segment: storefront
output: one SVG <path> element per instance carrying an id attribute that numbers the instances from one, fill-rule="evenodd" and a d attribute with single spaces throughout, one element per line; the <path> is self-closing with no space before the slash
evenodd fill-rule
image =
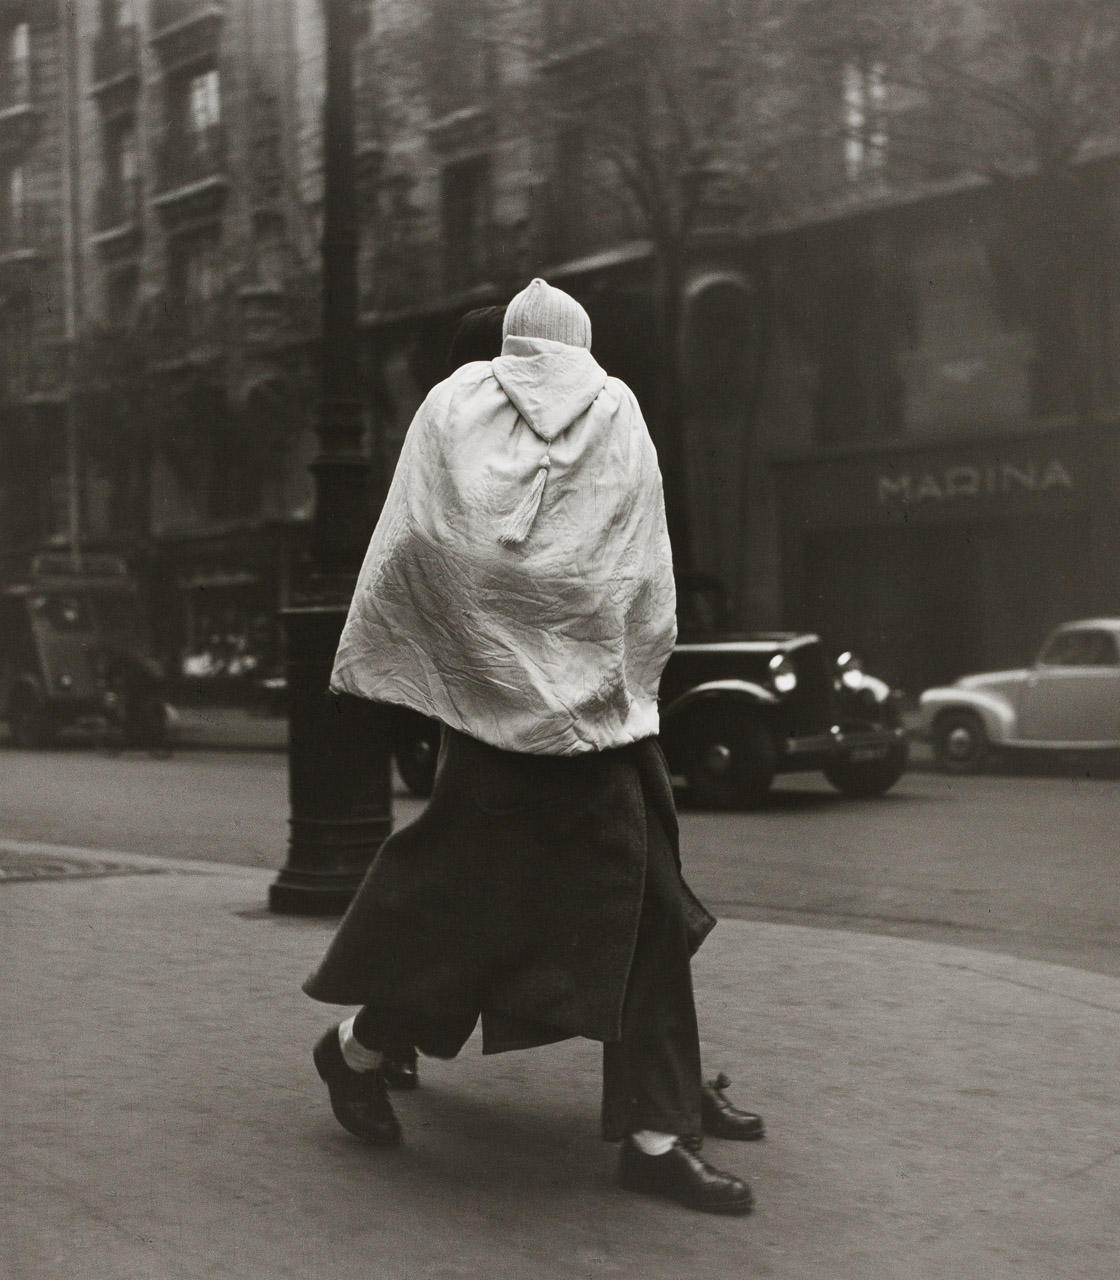
<path id="1" fill-rule="evenodd" d="M 292 583 L 306 536 L 305 523 L 262 521 L 203 533 L 163 537 L 157 544 L 151 593 L 157 644 L 168 671 L 177 684 L 177 697 L 201 704 L 244 703 L 258 697 L 260 680 L 283 671 L 282 635 L 278 613 L 289 603 Z"/>
<path id="2" fill-rule="evenodd" d="M 776 464 L 780 508 L 783 586 L 788 625 L 809 627 L 858 650 L 870 668 L 887 676 L 911 694 L 966 673 L 1029 662 L 1044 632 L 1068 617 L 1120 612 L 1120 425 L 1107 424 L 912 445 L 901 444 L 785 459 Z"/>

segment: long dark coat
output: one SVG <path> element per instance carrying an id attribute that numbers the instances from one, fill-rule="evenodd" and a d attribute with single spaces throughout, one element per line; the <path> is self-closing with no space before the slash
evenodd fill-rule
<path id="1" fill-rule="evenodd" d="M 447 730 L 431 803 L 417 820 L 394 833 L 379 851 L 319 966 L 303 986 L 308 995 L 327 1003 L 377 1006 L 411 1015 L 419 1047 L 430 1053 L 453 1057 L 482 1013 L 484 1052 L 492 1053 L 577 1036 L 606 1041 L 620 1038 L 622 1005 L 635 944 L 645 873 L 648 823 L 661 822 L 679 864 L 678 830 L 670 780 L 660 746 L 652 738 L 618 749 L 572 757 L 538 756 L 502 751 Z M 682 901 L 694 952 L 716 922 L 681 881 Z"/>

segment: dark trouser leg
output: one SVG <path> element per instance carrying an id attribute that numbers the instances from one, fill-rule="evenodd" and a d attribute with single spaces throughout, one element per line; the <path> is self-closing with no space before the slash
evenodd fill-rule
<path id="1" fill-rule="evenodd" d="M 700 1135 L 701 1063 L 687 935 L 682 907 L 680 877 L 668 842 L 655 815 L 649 815 L 646 881 L 635 950 L 623 1011 L 621 1041 L 604 1044 L 602 1134 L 607 1141 L 616 1141 L 641 1128 L 684 1136 Z"/>
<path id="2" fill-rule="evenodd" d="M 367 1005 L 362 1008 L 355 1017 L 353 1033 L 359 1044 L 369 1049 L 380 1050 L 391 1056 L 399 1056 L 408 1052 L 414 1047 L 433 1057 L 454 1058 L 472 1033 L 479 1017 L 477 1008 L 464 1008 L 454 1015 L 441 1018 L 438 1027 L 426 1025 L 428 1020 L 410 1011 Z"/>

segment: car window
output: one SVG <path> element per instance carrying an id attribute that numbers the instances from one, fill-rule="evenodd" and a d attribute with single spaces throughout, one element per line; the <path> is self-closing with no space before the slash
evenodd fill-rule
<path id="1" fill-rule="evenodd" d="M 1044 666 L 1086 666 L 1117 665 L 1120 659 L 1115 637 L 1108 631 L 1088 629 L 1079 629 L 1057 633 L 1046 646 L 1040 660 Z"/>

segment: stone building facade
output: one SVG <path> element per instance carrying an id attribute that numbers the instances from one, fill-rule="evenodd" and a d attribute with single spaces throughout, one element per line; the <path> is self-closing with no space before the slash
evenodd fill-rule
<path id="1" fill-rule="evenodd" d="M 1024 659 L 1048 624 L 1079 612 L 1114 611 L 1120 583 L 1118 191 L 1113 139 L 1101 137 L 1077 161 L 1075 203 L 1049 205 L 1027 177 L 998 191 L 947 166 L 918 180 L 893 168 L 902 117 L 911 125 L 924 105 L 892 97 L 883 66 L 839 31 L 827 71 L 808 53 L 801 5 L 773 6 L 765 42 L 743 25 L 749 6 L 690 0 L 355 0 L 354 72 L 362 314 L 370 445 L 389 471 L 416 405 L 441 375 L 453 325 L 468 307 L 503 301 L 535 274 L 571 289 L 592 313 L 597 357 L 639 394 L 689 531 L 689 578 L 717 586 L 735 626 L 812 626 L 913 691 L 967 669 Z M 0 429 L 26 483 L 3 485 L 4 540 L 11 546 L 66 534 L 74 424 L 81 439 L 81 531 L 93 544 L 141 546 L 157 581 L 168 654 L 202 672 L 216 649 L 275 648 L 272 618 L 285 600 L 311 500 L 319 216 L 322 196 L 323 0 L 79 0 L 77 11 L 78 263 L 79 397 L 66 396 L 67 35 L 54 0 L 0 0 L 0 24 L 11 71 L 0 88 L 0 155 L 7 211 L 0 225 L 0 319 L 6 339 Z M 1055 226 L 1092 261 L 1060 308 L 1047 244 Z M 1077 315 L 1081 360 L 1065 360 L 1062 315 Z M 652 158 L 659 177 L 644 187 L 625 181 L 626 165 Z M 1045 215 L 1026 236 L 1011 214 L 1035 201 Z M 692 149 L 673 146 L 686 125 Z"/>
<path id="2" fill-rule="evenodd" d="M 124 552 L 148 584 L 159 648 L 173 670 L 215 671 L 275 663 L 275 609 L 283 602 L 309 510 L 317 282 L 316 209 L 306 203 L 301 164 L 295 9 L 287 0 L 86 0 L 63 6 L 51 0 L 4 0 L 0 16 L 12 74 L 2 78 L 9 104 L 0 109 L 0 152 L 7 202 L 0 240 L 0 309 L 6 361 L 0 416 L 9 466 L 0 516 L 10 572 L 45 543 Z"/>
<path id="3" fill-rule="evenodd" d="M 5 472 L 23 477 L 21 484 L 4 483 L 2 515 L 9 539 L 27 538 L 48 524 L 66 525 L 65 459 L 66 259 L 62 251 L 66 222 L 64 163 L 67 138 L 66 91 L 62 33 L 54 4 L 8 2 L 0 6 L 0 428 Z"/>

